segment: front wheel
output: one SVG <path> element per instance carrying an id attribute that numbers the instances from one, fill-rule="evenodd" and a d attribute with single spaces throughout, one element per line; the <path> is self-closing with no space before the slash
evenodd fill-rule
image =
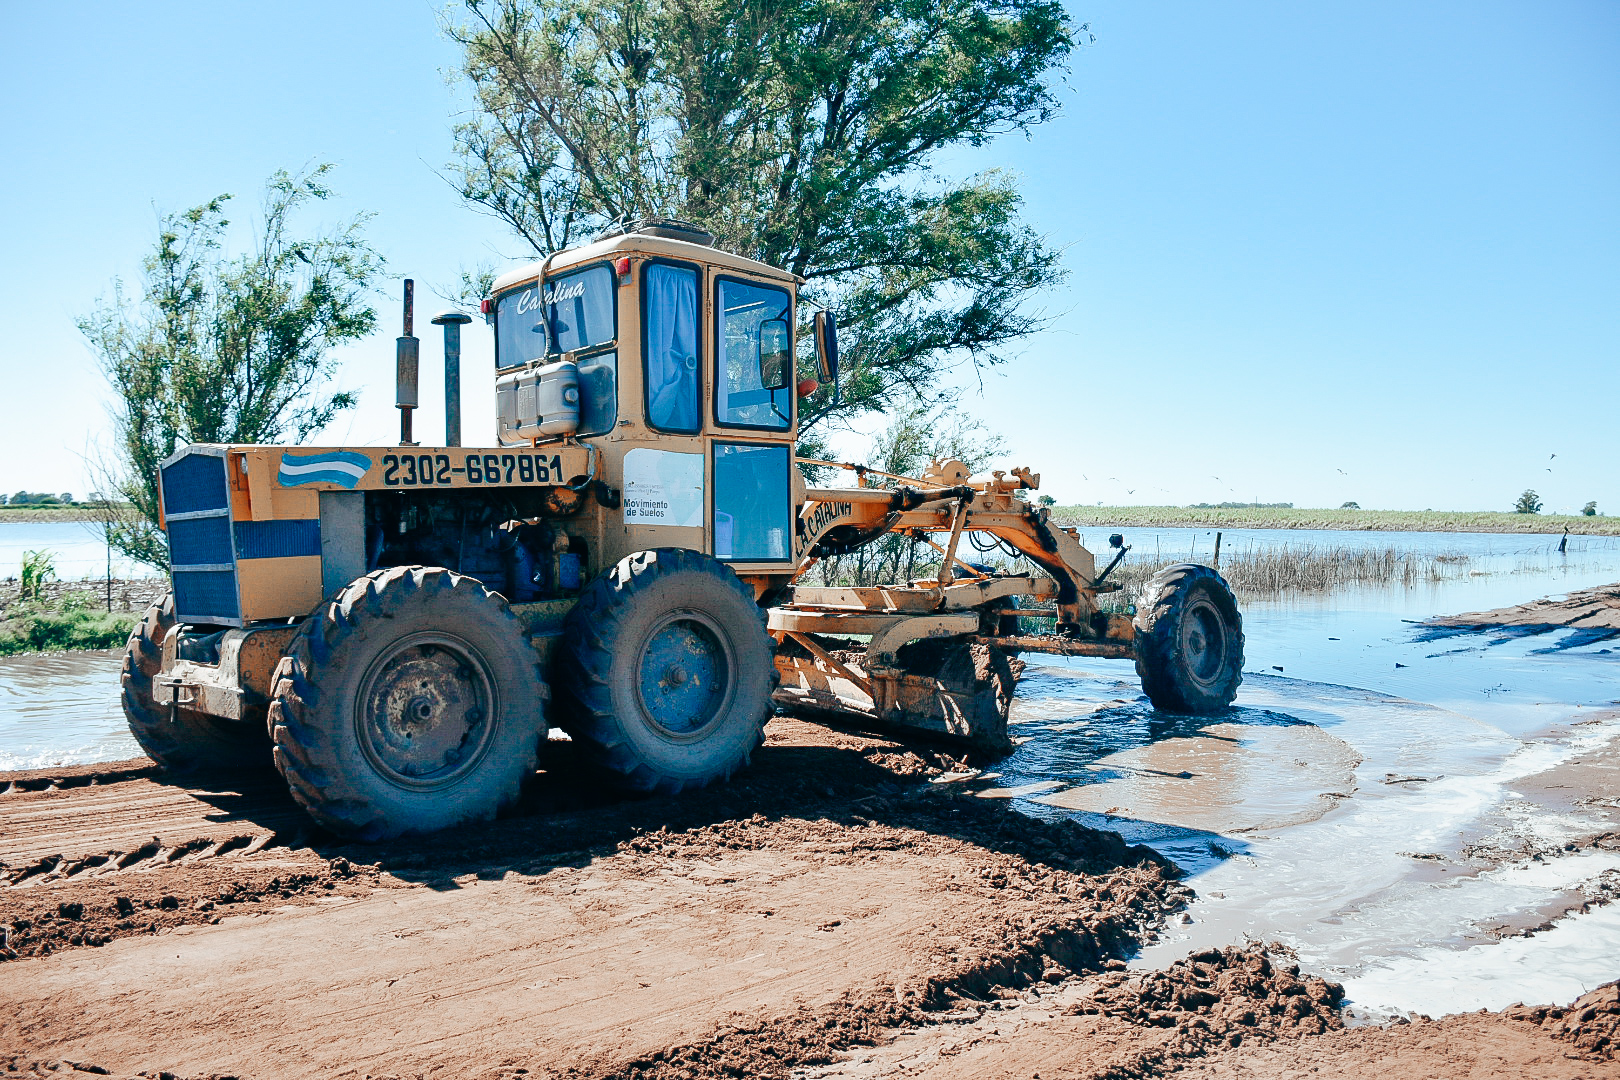
<path id="1" fill-rule="evenodd" d="M 270 710 L 275 760 L 295 798 L 317 822 L 341 835 L 374 841 L 488 819 L 518 797 L 522 781 L 534 771 L 546 729 L 543 701 L 547 694 L 535 651 L 505 601 L 475 580 L 442 568 L 402 566 L 376 571 L 353 582 L 304 623 L 278 667 Z"/>
<path id="2" fill-rule="evenodd" d="M 1155 574 L 1145 585 L 1134 622 L 1136 633 L 1136 666 L 1144 691 L 1156 709 L 1193 714 L 1214 714 L 1232 705 L 1242 678 L 1244 639 L 1240 614 L 1231 590 L 1219 573 L 1209 567 L 1190 563 L 1170 566 Z"/>
<path id="3" fill-rule="evenodd" d="M 682 549 L 657 549 L 631 554 L 592 583 L 567 617 L 559 685 L 560 723 L 585 746 L 589 756 L 632 789 L 672 793 L 722 780 L 747 763 L 761 742 L 777 678 L 763 612 L 751 591 L 729 567 L 706 555 Z"/>

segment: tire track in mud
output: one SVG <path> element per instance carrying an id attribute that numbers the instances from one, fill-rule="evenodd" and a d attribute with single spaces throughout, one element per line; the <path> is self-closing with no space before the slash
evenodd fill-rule
<path id="1" fill-rule="evenodd" d="M 230 777 L 214 789 L 190 788 L 162 782 L 155 767 L 121 763 L 99 772 L 88 766 L 57 772 L 42 770 L 11 774 L 10 782 L 0 786 L 0 886 L 45 872 L 24 869 L 50 858 L 70 865 L 94 857 L 98 867 L 148 847 L 156 837 L 164 848 L 191 845 L 190 855 L 199 841 L 242 847 L 266 836 L 289 839 L 309 831 L 307 822 L 273 772 L 261 771 Z"/>
<path id="2" fill-rule="evenodd" d="M 769 1028 L 802 1010 L 854 1009 L 847 1022 L 866 1031 L 944 1008 L 959 996 L 1088 968 L 1133 948 L 1186 894 L 1157 856 L 1071 823 L 1046 824 L 920 781 L 960 763 L 862 736 L 779 722 L 752 770 L 731 785 L 672 799 L 615 800 L 558 783 L 530 799 L 525 816 L 451 834 L 371 847 L 340 845 L 314 831 L 297 850 L 241 836 L 275 837 L 264 816 L 283 811 L 264 796 L 243 814 L 220 813 L 219 792 L 193 798 L 135 773 L 110 782 L 13 792 L 0 798 L 88 804 L 61 829 L 47 813 L 3 834 L 9 873 L 17 873 L 16 853 L 65 848 L 63 861 L 0 890 L 0 919 L 44 914 L 51 954 L 5 965 L 0 1043 L 125 1068 L 267 1076 L 360 1070 L 465 1075 L 498 1059 L 563 1074 L 610 1075 L 664 1047 L 697 1044 L 744 1017 Z M 202 835 L 152 851 L 147 827 L 153 801 Z M 145 834 L 147 843 L 97 865 L 95 846 Z"/>
<path id="3" fill-rule="evenodd" d="M 460 882 L 460 888 L 381 891 L 322 910 L 306 908 L 274 919 L 239 920 L 176 937 L 117 942 L 107 953 L 15 967 L 0 1038 L 132 1068 L 168 1068 L 181 1073 L 226 1070 L 262 1076 L 435 1067 L 456 1072 L 482 1060 L 490 1047 L 556 1072 L 590 1059 L 592 1073 L 705 1035 L 731 1016 L 771 1017 L 874 992 L 913 1014 L 943 1005 L 947 989 L 1057 972 L 1054 954 L 1084 967 L 1134 945 L 1147 922 L 1181 903 L 1179 886 L 1157 861 L 1131 862 L 1123 843 L 1074 830 L 1069 858 L 1129 864 L 1096 876 L 1057 868 L 909 827 L 763 818 L 637 838 L 586 866 Z"/>

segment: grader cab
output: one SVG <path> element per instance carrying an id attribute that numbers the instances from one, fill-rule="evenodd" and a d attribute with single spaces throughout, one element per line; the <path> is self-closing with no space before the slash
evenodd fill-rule
<path id="1" fill-rule="evenodd" d="M 1025 468 L 973 477 L 960 462 L 938 462 L 917 478 L 794 458 L 801 398 L 818 380 L 797 380 L 798 328 L 813 332 L 819 382 L 837 381 L 837 325 L 829 312 L 802 315 L 795 275 L 716 249 L 705 233 L 677 223 L 642 223 L 501 277 L 483 308 L 495 336 L 498 429 L 490 446 L 459 446 L 459 313 L 445 314 L 447 445 L 421 446 L 410 437 L 419 365 L 408 281 L 399 359 L 400 445 L 380 447 L 186 446 L 162 465 L 160 491 L 174 587 L 130 637 L 122 695 L 131 730 L 155 761 L 177 772 L 237 766 L 270 757 L 314 820 L 342 835 L 372 840 L 488 818 L 515 799 L 555 724 L 628 788 L 674 792 L 724 779 L 748 762 L 774 709 L 917 730 L 1002 751 L 1020 651 L 1133 659 L 1156 707 L 1207 713 L 1230 705 L 1242 673 L 1242 624 L 1226 584 L 1208 567 L 1177 566 L 1153 579 L 1134 619 L 1098 608 L 1124 547 L 1101 573 L 1077 536 L 1026 500 L 1040 479 Z M 872 588 L 804 582 L 812 566 L 899 532 L 938 549 L 937 575 Z M 994 538 L 1020 562 L 970 563 L 959 545 L 965 537 Z M 846 486 L 807 485 L 805 464 L 849 476 Z"/>

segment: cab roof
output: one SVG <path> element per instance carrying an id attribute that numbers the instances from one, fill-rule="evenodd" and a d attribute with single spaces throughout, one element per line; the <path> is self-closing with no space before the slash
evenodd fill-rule
<path id="1" fill-rule="evenodd" d="M 675 239 L 641 233 L 629 233 L 611 237 L 558 253 L 551 257 L 547 273 L 550 277 L 570 267 L 623 255 L 657 256 L 709 264 L 784 283 L 803 283 L 804 279 L 790 272 L 713 247 Z M 546 261 L 538 260 L 502 273 L 495 282 L 490 293 L 497 295 L 513 287 L 536 280 Z"/>

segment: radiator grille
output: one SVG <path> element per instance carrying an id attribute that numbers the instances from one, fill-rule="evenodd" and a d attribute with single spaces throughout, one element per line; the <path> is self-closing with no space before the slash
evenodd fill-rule
<path id="1" fill-rule="evenodd" d="M 225 458 L 221 456 L 193 453 L 174 461 L 162 470 L 164 512 L 169 516 L 230 507 L 225 470 Z"/>
<path id="2" fill-rule="evenodd" d="M 193 451 L 173 460 L 163 469 L 161 478 L 177 618 L 182 622 L 240 625 L 241 613 L 231 522 L 225 455 Z"/>
<path id="3" fill-rule="evenodd" d="M 171 521 L 168 525 L 171 564 L 176 566 L 193 565 L 228 564 L 233 561 L 230 520 L 226 517 L 220 516 Z"/>

